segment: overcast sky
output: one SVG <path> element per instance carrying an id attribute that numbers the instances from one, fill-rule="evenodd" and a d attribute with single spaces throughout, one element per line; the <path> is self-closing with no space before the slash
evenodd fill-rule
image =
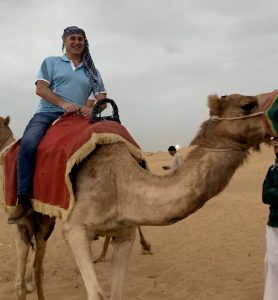
<path id="1" fill-rule="evenodd" d="M 200 125 L 208 117 L 207 96 L 212 93 L 223 94 L 239 93 L 253 95 L 277 88 L 278 40 L 278 0 L 272 0 L 124 0 L 67 0 L 63 1 L 51 0 L 46 1 L 30 0 L 0 0 L 0 8 L 1 40 L 0 44 L 1 76 L 0 86 L 1 116 L 11 115 L 11 126 L 16 138 L 20 137 L 28 121 L 37 109 L 39 98 L 35 94 L 35 81 L 37 73 L 43 59 L 48 56 L 62 55 L 61 46 L 61 36 L 64 28 L 73 24 L 83 28 L 86 32 L 94 62 L 101 73 L 109 96 L 117 102 L 122 122 L 145 151 L 166 151 L 170 144 L 185 146 L 191 141 Z"/>

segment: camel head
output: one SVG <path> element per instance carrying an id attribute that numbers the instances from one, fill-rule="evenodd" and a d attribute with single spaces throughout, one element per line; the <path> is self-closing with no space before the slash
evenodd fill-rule
<path id="1" fill-rule="evenodd" d="M 208 98 L 209 113 L 211 118 L 202 124 L 201 128 L 197 135 L 194 139 L 191 144 L 211 148 L 223 148 L 239 150 L 246 150 L 250 148 L 258 150 L 261 143 L 269 140 L 264 121 L 264 116 L 260 114 L 259 105 L 257 97 L 251 96 L 246 96 L 238 94 L 233 94 L 226 96 L 219 97 L 216 95 L 210 95 Z"/>
<path id="2" fill-rule="evenodd" d="M 8 115 L 6 118 L 0 117 L 0 125 L 1 129 L 3 127 L 8 127 L 8 126 L 10 122 L 10 118 Z"/>
<path id="3" fill-rule="evenodd" d="M 3 146 L 7 143 L 9 139 L 13 139 L 13 135 L 11 129 L 9 128 L 10 118 L 8 115 L 6 118 L 0 117 L 0 150 L 1 150 Z"/>

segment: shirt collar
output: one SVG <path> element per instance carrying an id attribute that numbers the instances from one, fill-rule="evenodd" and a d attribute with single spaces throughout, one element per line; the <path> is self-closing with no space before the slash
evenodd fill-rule
<path id="1" fill-rule="evenodd" d="M 62 56 L 61 57 L 62 60 L 67 62 L 71 62 L 71 61 L 65 54 Z M 83 66 L 83 62 L 81 61 L 82 62 L 78 65 L 79 66 L 75 68 L 79 68 Z"/>

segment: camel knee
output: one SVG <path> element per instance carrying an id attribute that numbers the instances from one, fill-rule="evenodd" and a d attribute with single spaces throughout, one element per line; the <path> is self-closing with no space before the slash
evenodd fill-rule
<path id="1" fill-rule="evenodd" d="M 88 246 L 90 245 L 90 242 L 88 237 L 86 233 L 85 227 L 81 226 L 75 226 L 65 225 L 63 228 L 63 234 L 68 243 L 71 247 L 72 249 L 72 246 L 77 248 L 78 250 L 80 243 L 85 243 L 87 247 Z"/>
<path id="2" fill-rule="evenodd" d="M 20 237 L 25 244 L 32 247 L 32 240 L 33 232 L 29 226 L 27 226 L 29 225 L 24 223 L 20 224 L 20 222 L 17 226 Z"/>

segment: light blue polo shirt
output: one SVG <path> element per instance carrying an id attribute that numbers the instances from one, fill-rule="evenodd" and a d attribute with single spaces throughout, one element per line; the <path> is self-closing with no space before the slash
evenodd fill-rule
<path id="1" fill-rule="evenodd" d="M 74 103 L 83 107 L 86 103 L 87 99 L 94 99 L 94 95 L 101 93 L 106 93 L 100 72 L 97 69 L 98 75 L 98 83 L 92 83 L 86 75 L 85 73 L 85 69 L 82 63 L 81 63 L 75 68 L 72 62 L 65 56 L 53 57 L 48 57 L 44 60 L 38 73 L 37 80 L 43 80 L 49 83 L 49 88 L 58 96 L 62 98 L 66 101 Z M 62 108 L 49 102 L 42 98 L 41 97 L 37 113 L 38 112 L 63 112 Z"/>

